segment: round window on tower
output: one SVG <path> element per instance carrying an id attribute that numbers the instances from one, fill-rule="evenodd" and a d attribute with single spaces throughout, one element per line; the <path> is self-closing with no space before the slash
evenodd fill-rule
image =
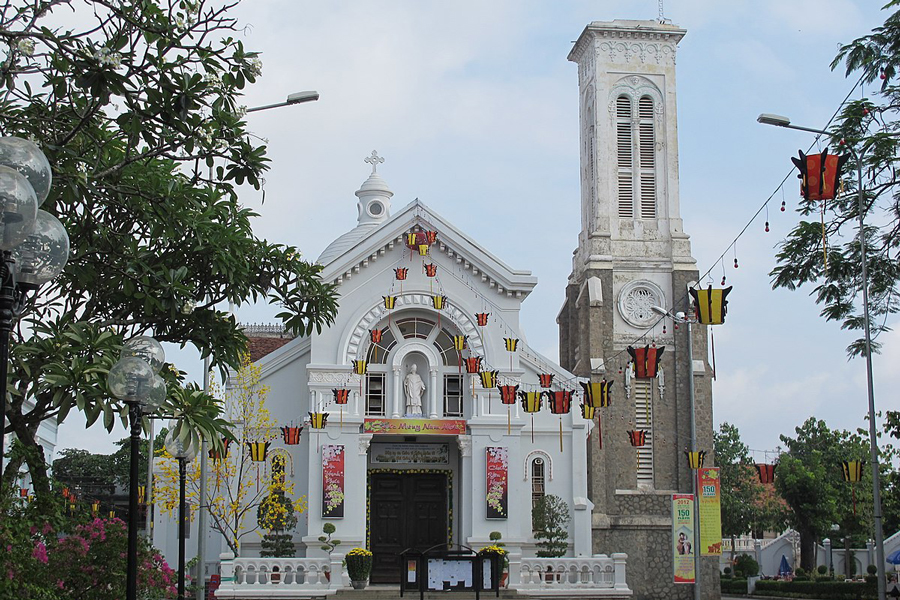
<path id="1" fill-rule="evenodd" d="M 384 212 L 384 206 L 382 202 L 376 200 L 371 202 L 367 206 L 367 210 L 370 216 L 375 217 L 380 217 Z"/>
<path id="2" fill-rule="evenodd" d="M 648 280 L 631 281 L 620 290 L 618 301 L 618 307 L 619 313 L 626 323 L 640 329 L 648 328 L 659 320 L 659 316 L 652 310 L 652 306 L 665 306 L 665 295 L 659 286 Z"/>

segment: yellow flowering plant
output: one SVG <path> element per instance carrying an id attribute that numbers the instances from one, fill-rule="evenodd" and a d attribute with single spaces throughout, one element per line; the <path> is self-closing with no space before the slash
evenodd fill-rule
<path id="1" fill-rule="evenodd" d="M 366 549 L 357 547 L 349 551 L 345 557 L 348 573 L 352 581 L 364 581 L 368 579 L 372 567 L 373 553 Z"/>

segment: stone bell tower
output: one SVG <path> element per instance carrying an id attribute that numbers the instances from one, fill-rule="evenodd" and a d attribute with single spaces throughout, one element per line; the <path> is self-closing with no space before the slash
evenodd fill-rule
<path id="1" fill-rule="evenodd" d="M 686 326 L 675 329 L 671 320 L 662 321 L 650 307 L 689 312 L 687 285 L 699 277 L 682 223 L 679 196 L 675 66 L 676 49 L 686 30 L 658 21 L 615 20 L 588 24 L 567 58 L 578 64 L 580 121 L 582 225 L 563 308 L 559 315 L 561 365 L 584 378 L 614 380 L 610 406 L 600 409 L 600 428 L 595 428 L 589 443 L 589 495 L 593 503 L 592 532 L 594 553 L 624 552 L 628 554 L 628 582 L 638 598 L 693 598 L 693 585 L 674 585 L 671 494 L 692 492 L 692 475 L 683 451 L 691 447 L 689 376 L 694 375 L 698 448 L 712 455 L 711 369 L 707 363 L 706 331 L 704 326 L 693 326 L 693 365 L 688 364 Z M 659 378 L 638 380 L 629 375 L 627 346 L 643 347 L 654 342 L 664 347 Z M 701 567 L 702 598 L 719 598 L 717 558 L 705 558 Z M 627 431 L 645 430 L 645 446 L 632 447 Z"/>

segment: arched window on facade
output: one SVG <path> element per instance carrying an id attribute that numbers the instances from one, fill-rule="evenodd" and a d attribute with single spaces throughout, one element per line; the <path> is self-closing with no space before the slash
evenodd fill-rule
<path id="1" fill-rule="evenodd" d="M 632 98 L 624 93 L 617 97 L 615 107 L 618 201 L 618 217 L 632 219 L 637 215 L 639 219 L 655 219 L 657 215 L 657 186 L 656 147 L 653 98 L 646 94 L 639 98 L 635 115 Z"/>
<path id="2" fill-rule="evenodd" d="M 616 135 L 617 153 L 618 217 L 630 219 L 634 217 L 634 174 L 632 128 L 632 105 L 630 97 L 621 94 L 616 101 Z"/>
<path id="3" fill-rule="evenodd" d="M 546 490 L 545 462 L 543 458 L 539 456 L 532 459 L 531 464 L 532 503 L 532 509 L 536 505 L 539 500 L 545 496 Z"/>

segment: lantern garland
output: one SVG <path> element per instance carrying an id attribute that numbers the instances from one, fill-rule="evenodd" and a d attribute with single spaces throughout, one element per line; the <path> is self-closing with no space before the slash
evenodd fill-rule
<path id="1" fill-rule="evenodd" d="M 560 452 L 563 453 L 563 432 L 562 415 L 570 413 L 572 391 L 568 390 L 562 390 L 560 391 L 552 391 L 542 392 L 546 395 L 551 412 L 560 416 L 559 423 L 559 434 Z"/>

